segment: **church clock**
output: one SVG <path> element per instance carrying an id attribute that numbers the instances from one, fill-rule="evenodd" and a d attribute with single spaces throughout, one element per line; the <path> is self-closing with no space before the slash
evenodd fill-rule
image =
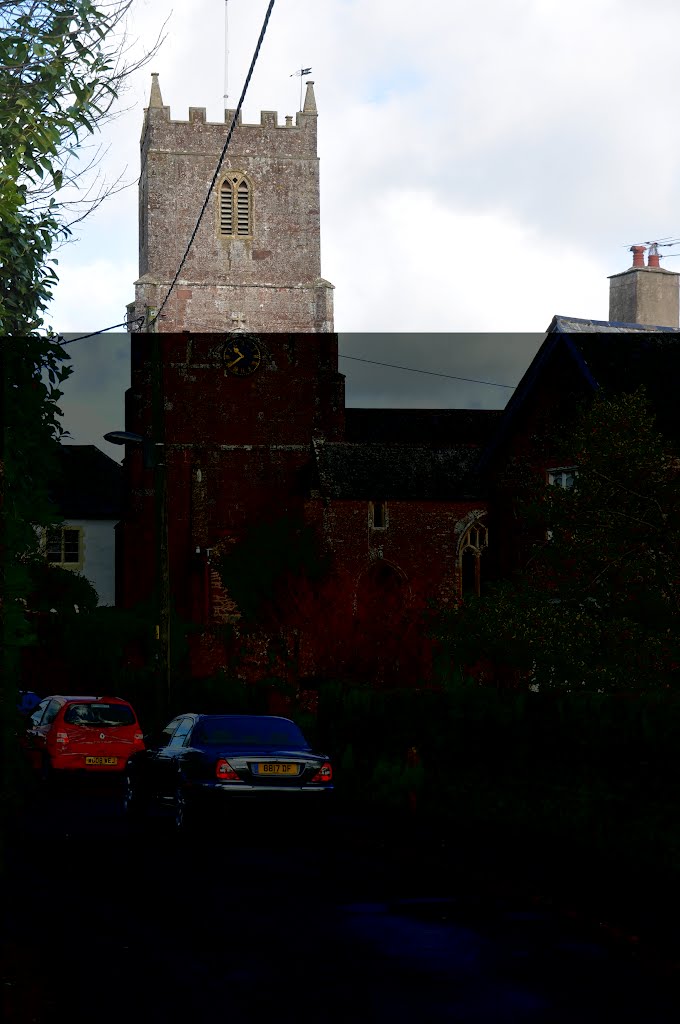
<path id="1" fill-rule="evenodd" d="M 222 350 L 223 365 L 226 373 L 239 377 L 248 376 L 255 372 L 261 364 L 262 358 L 262 347 L 257 338 L 251 335 L 239 334 L 231 337 L 225 344 Z"/>

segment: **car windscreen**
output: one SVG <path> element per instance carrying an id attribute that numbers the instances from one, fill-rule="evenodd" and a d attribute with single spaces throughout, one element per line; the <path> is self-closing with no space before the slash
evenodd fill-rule
<path id="1" fill-rule="evenodd" d="M 134 725 L 136 721 L 134 713 L 129 705 L 119 704 L 84 703 L 84 704 L 70 704 L 64 714 L 64 724 L 99 727 L 106 726 L 113 727 Z"/>
<path id="2" fill-rule="evenodd" d="M 216 716 L 202 719 L 197 725 L 193 733 L 192 744 L 203 745 L 216 745 L 254 747 L 290 747 L 308 749 L 309 745 L 298 727 L 292 722 L 270 718 L 257 718 L 245 716 L 225 717 Z"/>

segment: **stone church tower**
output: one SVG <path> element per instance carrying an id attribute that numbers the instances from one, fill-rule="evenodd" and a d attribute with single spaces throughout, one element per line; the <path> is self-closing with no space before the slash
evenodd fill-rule
<path id="1" fill-rule="evenodd" d="M 164 587 L 179 621 L 187 623 L 185 672 L 192 678 L 212 678 L 220 669 L 254 681 L 283 673 L 288 681 L 319 678 L 422 679 L 431 671 L 431 643 L 421 627 L 427 600 L 454 601 L 464 573 L 479 590 L 478 560 L 487 543 L 484 502 L 469 474 L 495 414 L 486 411 L 347 409 L 332 310 L 332 286 L 320 276 L 319 180 L 313 83 L 308 82 L 303 110 L 280 127 L 276 112 L 262 112 L 260 125 L 238 125 L 195 240 L 154 334 L 134 329 L 131 339 L 131 386 L 126 395 L 125 430 L 146 440 L 146 446 L 129 443 L 124 462 L 125 510 L 117 529 L 117 604 L 130 609 L 159 601 Z M 226 125 L 206 123 L 203 109 L 190 108 L 188 121 L 172 121 L 155 76 L 143 128 L 140 188 L 140 274 L 130 315 L 150 320 L 164 302 L 201 210 L 226 137 Z M 238 582 L 265 580 L 257 608 Z M 223 566 L 232 554 L 241 568 L 231 581 Z M 323 576 L 315 576 L 308 561 L 320 553 Z M 164 457 L 154 468 L 148 454 L 162 445 Z"/>
<path id="2" fill-rule="evenodd" d="M 260 125 L 238 123 L 193 245 L 156 329 L 162 332 L 333 332 L 332 285 L 320 276 L 320 228 L 319 161 L 317 155 L 317 111 L 312 81 L 308 81 L 303 110 L 280 126 L 276 111 L 261 111 Z M 129 318 L 153 315 L 163 302 L 191 237 L 235 111 L 226 110 L 224 124 L 206 122 L 205 108 L 189 108 L 189 121 L 171 120 L 169 107 L 164 107 L 157 75 L 153 75 L 149 107 L 145 111 L 141 142 L 141 173 L 139 187 L 139 278 L 135 283 L 135 302 L 128 306 Z"/>

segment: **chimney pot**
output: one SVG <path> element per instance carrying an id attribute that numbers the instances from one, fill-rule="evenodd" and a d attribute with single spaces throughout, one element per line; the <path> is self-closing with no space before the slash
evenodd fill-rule
<path id="1" fill-rule="evenodd" d="M 668 327 L 678 330 L 680 311 L 680 274 L 660 267 L 659 243 L 649 243 L 645 245 L 630 246 L 634 256 L 633 265 L 626 270 L 610 277 L 610 291 L 609 320 L 618 323 Z M 645 265 L 644 254 L 648 249 L 649 264 Z"/>
<path id="2" fill-rule="evenodd" d="M 646 245 L 634 245 L 629 249 L 633 254 L 633 267 L 644 267 L 644 254 L 646 250 Z"/>

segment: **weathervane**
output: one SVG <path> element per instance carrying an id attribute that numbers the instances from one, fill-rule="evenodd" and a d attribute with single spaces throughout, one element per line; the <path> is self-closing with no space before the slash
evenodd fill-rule
<path id="1" fill-rule="evenodd" d="M 302 110 L 302 95 L 303 77 L 308 75 L 312 73 L 312 68 L 302 68 L 297 71 L 288 77 L 300 77 L 300 110 Z"/>

